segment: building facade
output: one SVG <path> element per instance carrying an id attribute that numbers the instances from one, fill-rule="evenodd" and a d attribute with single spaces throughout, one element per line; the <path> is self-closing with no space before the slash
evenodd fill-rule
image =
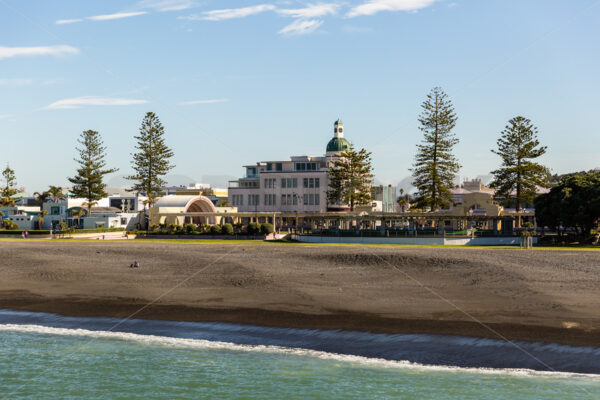
<path id="1" fill-rule="evenodd" d="M 325 154 L 321 156 L 291 156 L 290 160 L 276 161 L 262 161 L 252 165 L 244 166 L 246 172 L 245 176 L 235 181 L 229 181 L 228 195 L 229 203 L 241 212 L 315 212 L 338 211 L 344 206 L 328 205 L 326 195 L 329 184 L 328 174 L 331 163 L 338 154 L 350 148 L 350 144 L 344 137 L 344 129 L 342 121 L 338 119 L 334 124 L 334 135 L 327 145 Z"/>

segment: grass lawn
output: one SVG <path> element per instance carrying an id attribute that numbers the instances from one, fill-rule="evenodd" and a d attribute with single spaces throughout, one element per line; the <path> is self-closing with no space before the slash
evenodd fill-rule
<path id="1" fill-rule="evenodd" d="M 277 241 L 220 239 L 151 239 L 147 238 L 141 239 L 132 239 L 128 240 L 124 239 L 107 240 L 79 239 L 66 238 L 62 239 L 35 239 L 36 241 L 53 242 L 69 242 L 122 243 L 169 243 L 178 244 L 213 245 L 217 244 L 230 245 L 280 245 L 303 246 L 365 247 L 389 247 L 393 248 L 404 247 L 408 248 L 413 247 L 442 248 L 479 249 L 520 250 L 524 250 L 517 246 L 492 246 L 470 245 L 434 245 L 392 244 L 366 244 L 344 243 L 307 243 L 281 240 Z M 534 246 L 532 250 L 579 251 L 600 251 L 600 246 L 585 245 L 581 246 Z M 25 239 L 15 238 L 0 238 L 0 242 L 21 241 Z M 25 240 L 35 240 L 30 238 Z"/>

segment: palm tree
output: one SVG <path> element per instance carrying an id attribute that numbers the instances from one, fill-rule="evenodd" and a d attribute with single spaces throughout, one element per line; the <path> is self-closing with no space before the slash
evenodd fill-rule
<path id="1" fill-rule="evenodd" d="M 43 230 L 44 216 L 47 215 L 47 211 L 45 210 L 41 210 L 39 214 L 38 212 L 38 229 Z"/>
<path id="2" fill-rule="evenodd" d="M 82 205 L 82 206 L 87 208 L 88 212 L 88 216 L 91 216 L 91 211 L 94 206 L 98 204 L 98 201 L 91 201 L 87 202 L 83 202 Z"/>
<path id="3" fill-rule="evenodd" d="M 46 202 L 47 202 L 51 195 L 48 191 L 43 191 L 45 192 L 34 192 L 34 195 L 36 199 L 36 201 L 40 202 L 42 204 Z"/>
<path id="4" fill-rule="evenodd" d="M 62 187 L 50 185 L 48 190 L 45 193 L 49 194 L 52 198 L 52 199 L 55 203 L 58 200 L 65 198 L 66 196 L 62 191 Z"/>
<path id="5" fill-rule="evenodd" d="M 83 217 L 86 213 L 86 212 L 84 208 L 80 208 L 75 211 L 72 211 L 72 215 L 77 218 L 77 225 L 79 228 L 81 217 Z"/>
<path id="6" fill-rule="evenodd" d="M 406 212 L 409 210 L 410 206 L 410 201 L 411 199 L 409 194 L 404 194 L 404 190 L 401 188 L 399 191 L 400 196 L 398 199 L 398 203 L 401 212 Z"/>

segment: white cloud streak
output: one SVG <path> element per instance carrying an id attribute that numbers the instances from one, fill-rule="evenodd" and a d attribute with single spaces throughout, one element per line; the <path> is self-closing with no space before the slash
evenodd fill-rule
<path id="1" fill-rule="evenodd" d="M 269 4 L 259 5 L 241 8 L 213 10 L 204 12 L 200 15 L 192 15 L 185 17 L 181 17 L 182 19 L 197 20 L 201 20 L 218 21 L 237 18 L 242 18 L 268 11 L 272 11 L 276 10 L 276 6 Z"/>
<path id="2" fill-rule="evenodd" d="M 19 86 L 30 85 L 34 82 L 33 81 L 32 79 L 22 78 L 12 78 L 8 79 L 0 79 L 0 86 Z"/>
<path id="3" fill-rule="evenodd" d="M 58 45 L 56 46 L 43 46 L 21 47 L 6 47 L 0 46 L 0 60 L 5 59 L 22 56 L 39 56 L 43 55 L 50 56 L 58 56 L 70 54 L 78 54 L 79 50 L 74 47 L 66 45 Z"/>
<path id="4" fill-rule="evenodd" d="M 332 3 L 326 4 L 321 3 L 317 4 L 309 4 L 307 7 L 298 9 L 282 9 L 276 10 L 279 14 L 296 18 L 302 18 L 306 19 L 320 17 L 327 15 L 332 15 L 336 14 L 340 7 L 340 5 Z"/>
<path id="5" fill-rule="evenodd" d="M 227 99 L 206 99 L 204 100 L 196 100 L 188 101 L 180 103 L 180 105 L 189 105 L 206 104 L 210 104 L 226 102 L 229 100 Z"/>
<path id="6" fill-rule="evenodd" d="M 346 16 L 350 18 L 353 17 L 365 15 L 371 15 L 383 11 L 416 11 L 430 6 L 437 0 L 371 0 L 360 5 L 354 7 L 350 9 Z"/>
<path id="7" fill-rule="evenodd" d="M 307 20 L 299 19 L 281 29 L 278 33 L 282 35 L 301 35 L 308 34 L 314 32 L 317 28 L 323 24 L 323 21 L 317 20 Z"/>
<path id="8" fill-rule="evenodd" d="M 145 11 L 138 11 L 134 12 L 122 12 L 110 14 L 100 15 L 88 17 L 85 18 L 89 20 L 100 21 L 111 20 L 127 18 L 147 14 L 147 12 Z"/>
<path id="9" fill-rule="evenodd" d="M 55 24 L 61 25 L 68 24 L 76 23 L 84 21 L 82 20 L 84 19 L 77 18 L 75 19 L 64 19 L 55 21 Z"/>
<path id="10" fill-rule="evenodd" d="M 144 104 L 148 103 L 148 101 L 135 99 L 113 98 L 108 97 L 86 96 L 59 100 L 45 107 L 45 109 L 55 110 L 58 109 L 73 109 L 85 106 L 120 106 Z"/>
<path id="11" fill-rule="evenodd" d="M 162 12 L 171 11 L 178 11 L 195 7 L 196 3 L 192 0 L 143 0 L 137 3 L 138 8 L 151 9 Z"/>

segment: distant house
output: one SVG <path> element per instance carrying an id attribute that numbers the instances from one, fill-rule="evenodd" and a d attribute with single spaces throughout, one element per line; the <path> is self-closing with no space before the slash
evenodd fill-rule
<path id="1" fill-rule="evenodd" d="M 33 230 L 38 229 L 38 215 L 20 214 L 14 214 L 7 217 L 7 219 L 17 224 L 20 230 Z"/>

